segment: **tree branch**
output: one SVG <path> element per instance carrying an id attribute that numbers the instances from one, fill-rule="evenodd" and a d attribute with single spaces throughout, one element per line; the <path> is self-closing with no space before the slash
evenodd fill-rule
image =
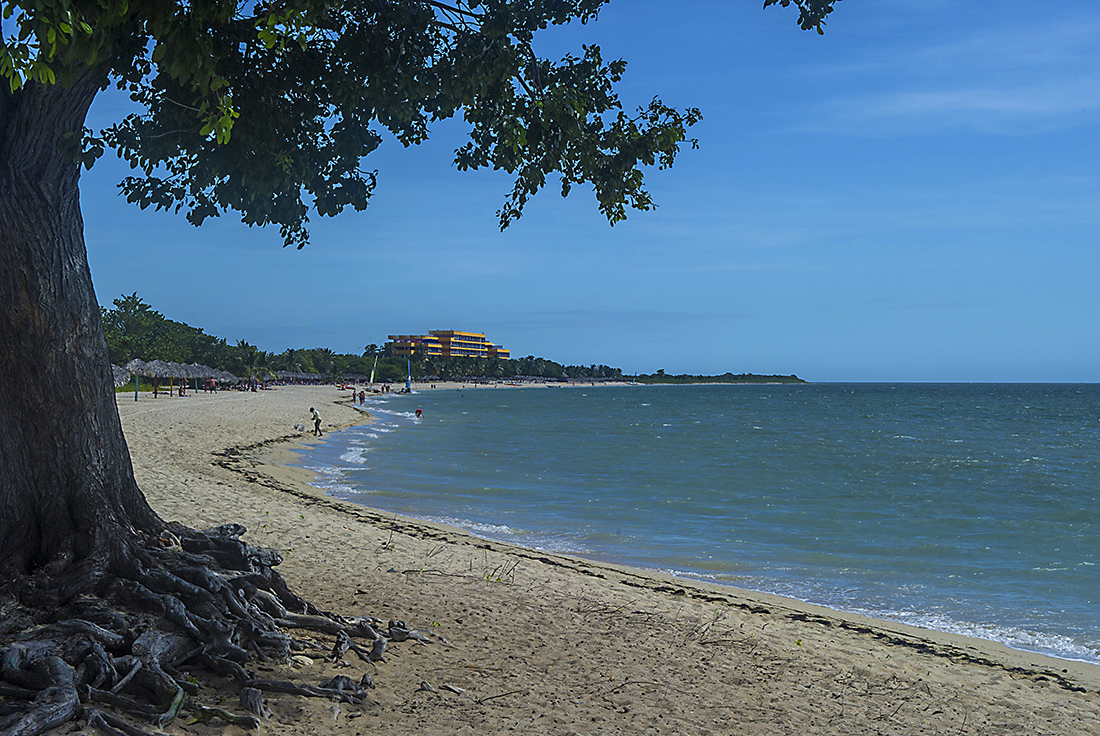
<path id="1" fill-rule="evenodd" d="M 154 135 L 149 135 L 145 138 L 150 140 L 164 138 L 169 136 L 178 134 L 188 132 L 188 129 L 178 129 Z"/>
<path id="2" fill-rule="evenodd" d="M 478 13 L 460 8 L 456 6 L 449 5 L 433 0 L 424 0 L 427 5 L 437 8 L 446 12 L 451 12 L 478 20 L 483 20 L 484 14 Z"/>
<path id="3" fill-rule="evenodd" d="M 165 96 L 164 100 L 177 106 L 182 108 L 196 113 L 200 112 L 197 108 L 183 104 L 174 100 L 169 97 Z"/>

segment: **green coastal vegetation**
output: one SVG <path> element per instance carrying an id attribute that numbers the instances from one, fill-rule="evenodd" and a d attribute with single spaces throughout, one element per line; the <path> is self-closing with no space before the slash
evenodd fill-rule
<path id="1" fill-rule="evenodd" d="M 711 383 L 721 384 L 738 383 L 752 383 L 756 384 L 767 383 L 805 383 L 807 382 L 793 374 L 788 376 L 784 375 L 736 374 L 729 372 L 717 375 L 667 374 L 661 369 L 652 374 L 640 374 L 633 379 L 638 383 L 647 384 L 688 384 Z"/>
<path id="2" fill-rule="evenodd" d="M 203 329 L 167 318 L 134 293 L 113 300 L 114 308 L 101 307 L 103 327 L 111 362 L 122 366 L 134 358 L 181 363 L 195 363 L 230 372 L 238 376 L 262 381 L 280 371 L 315 374 L 318 379 L 365 379 L 373 370 L 377 382 L 403 382 L 410 367 L 414 379 L 496 379 L 537 378 L 551 380 L 622 380 L 622 370 L 604 365 L 566 365 L 540 357 L 530 356 L 512 359 L 455 357 L 446 359 L 415 354 L 411 360 L 389 354 L 387 348 L 372 344 L 366 346 L 362 354 L 342 354 L 325 347 L 289 348 L 279 353 L 264 351 L 244 340 L 234 343 L 206 333 Z"/>
<path id="3" fill-rule="evenodd" d="M 723 373 L 718 375 L 667 374 L 662 370 L 626 378 L 621 369 L 603 365 L 567 365 L 532 355 L 513 359 L 458 357 L 444 358 L 414 353 L 411 360 L 390 354 L 388 347 L 369 344 L 361 354 L 337 353 L 326 347 L 289 348 L 277 353 L 264 351 L 244 340 L 233 342 L 206 333 L 203 329 L 169 319 L 134 293 L 113 300 L 113 309 L 101 307 L 103 327 L 111 363 L 122 366 L 134 358 L 181 363 L 196 363 L 227 371 L 243 378 L 263 381 L 282 371 L 316 375 L 317 380 L 364 379 L 374 372 L 376 382 L 401 382 L 410 369 L 415 380 L 503 380 L 527 378 L 550 380 L 616 381 L 629 380 L 645 384 L 743 383 L 805 383 L 796 376 Z M 133 390 L 131 384 L 119 390 Z"/>

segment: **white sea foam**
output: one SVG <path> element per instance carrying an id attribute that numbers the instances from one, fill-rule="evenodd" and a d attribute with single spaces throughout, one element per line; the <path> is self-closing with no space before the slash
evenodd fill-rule
<path id="1" fill-rule="evenodd" d="M 513 544 L 532 550 L 565 554 L 590 554 L 592 550 L 572 540 L 556 535 L 541 535 L 528 530 L 518 529 L 502 524 L 488 524 L 461 518 L 446 516 L 422 516 L 426 521 L 443 524 L 461 529 L 479 538 Z"/>
<path id="2" fill-rule="evenodd" d="M 312 485 L 331 494 L 341 496 L 354 496 L 360 493 L 359 489 L 355 486 L 344 483 L 336 482 L 316 482 L 310 485 Z"/>
<path id="3" fill-rule="evenodd" d="M 353 446 L 347 451 L 340 455 L 340 459 L 346 462 L 364 466 L 367 461 L 366 454 L 373 449 L 367 446 Z"/>
<path id="4" fill-rule="evenodd" d="M 864 609 L 852 611 L 877 618 L 891 620 L 921 628 L 1001 643 L 1011 648 L 1064 659 L 1100 664 L 1100 650 L 1078 642 L 1067 636 L 1049 633 L 1039 633 L 1015 627 L 960 621 L 945 615 L 906 611 Z"/>
<path id="5" fill-rule="evenodd" d="M 375 413 L 386 415 L 392 417 L 415 418 L 415 412 L 403 411 L 398 411 L 386 409 L 377 409 Z"/>
<path id="6" fill-rule="evenodd" d="M 680 570 L 673 568 L 653 568 L 657 573 L 665 574 L 684 579 L 695 579 L 707 581 L 717 581 L 723 579 L 717 575 Z"/>
<path id="7" fill-rule="evenodd" d="M 509 541 L 518 534 L 517 530 L 503 524 L 488 524 L 476 522 L 466 519 L 449 516 L 435 516 L 427 515 L 419 517 L 429 522 L 447 525 L 462 529 L 482 538 L 499 540 L 503 537 L 508 537 Z"/>
<path id="8" fill-rule="evenodd" d="M 343 470 L 337 467 L 328 465 L 303 465 L 304 468 L 319 475 L 329 477 L 343 477 Z"/>

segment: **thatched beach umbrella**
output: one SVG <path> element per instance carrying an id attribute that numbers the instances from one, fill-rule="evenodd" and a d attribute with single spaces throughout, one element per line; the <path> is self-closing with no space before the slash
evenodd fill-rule
<path id="1" fill-rule="evenodd" d="M 205 379 L 213 377 L 216 373 L 213 368 L 195 363 L 192 363 L 185 366 L 190 373 L 192 378 L 201 379 Z"/>
<path id="2" fill-rule="evenodd" d="M 112 364 L 111 366 L 114 384 L 116 388 L 120 387 L 128 383 L 131 377 L 131 373 L 126 369 Z"/>
<path id="3" fill-rule="evenodd" d="M 242 379 L 239 378 L 233 374 L 223 370 L 218 370 L 217 380 L 222 383 L 231 384 L 235 384 L 240 383 Z"/>
<path id="4" fill-rule="evenodd" d="M 138 358 L 134 358 L 123 367 L 132 374 L 148 377 L 153 377 L 148 364 Z"/>
<path id="5" fill-rule="evenodd" d="M 343 374 L 340 378 L 344 381 L 350 383 L 365 383 L 369 381 L 369 376 L 362 374 Z"/>
<path id="6" fill-rule="evenodd" d="M 195 380 L 195 390 L 198 391 L 198 381 L 201 380 L 207 385 L 208 380 L 216 375 L 216 371 L 208 366 L 193 363 L 184 365 L 184 367 L 189 373 L 191 378 Z"/>
<path id="7" fill-rule="evenodd" d="M 154 373 L 149 364 L 138 358 L 134 358 L 125 364 L 124 368 L 134 376 L 135 386 L 135 401 L 138 400 L 139 381 L 139 377 L 154 378 Z"/>
<path id="8" fill-rule="evenodd" d="M 324 378 L 324 374 L 295 371 L 277 371 L 276 374 L 278 378 L 282 380 L 299 381 L 318 381 Z"/>
<path id="9" fill-rule="evenodd" d="M 154 397 L 158 395 L 159 391 L 158 387 L 159 379 L 164 378 L 169 378 L 172 372 L 170 366 L 164 361 L 158 359 L 146 363 L 146 368 L 147 372 L 142 374 L 154 379 Z"/>
<path id="10" fill-rule="evenodd" d="M 193 377 L 193 371 L 188 365 L 174 362 L 168 362 L 171 373 L 170 378 L 178 379 L 181 387 L 186 386 L 187 381 Z"/>
<path id="11" fill-rule="evenodd" d="M 155 378 L 168 377 L 170 369 L 166 362 L 158 359 L 146 363 L 146 367 L 149 372 L 147 375 Z"/>

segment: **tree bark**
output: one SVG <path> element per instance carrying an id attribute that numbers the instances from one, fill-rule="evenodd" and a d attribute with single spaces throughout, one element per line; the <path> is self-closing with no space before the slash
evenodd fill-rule
<path id="1" fill-rule="evenodd" d="M 80 165 L 65 155 L 66 134 L 79 142 L 86 113 L 103 80 L 88 70 L 71 85 L 30 83 L 15 93 L 0 90 L 0 580 L 40 570 L 52 575 L 79 563 L 82 568 L 110 568 L 126 557 L 128 544 L 141 532 L 158 533 L 164 526 L 137 487 L 118 414 L 99 307 L 93 291 L 84 242 L 78 188 Z"/>

